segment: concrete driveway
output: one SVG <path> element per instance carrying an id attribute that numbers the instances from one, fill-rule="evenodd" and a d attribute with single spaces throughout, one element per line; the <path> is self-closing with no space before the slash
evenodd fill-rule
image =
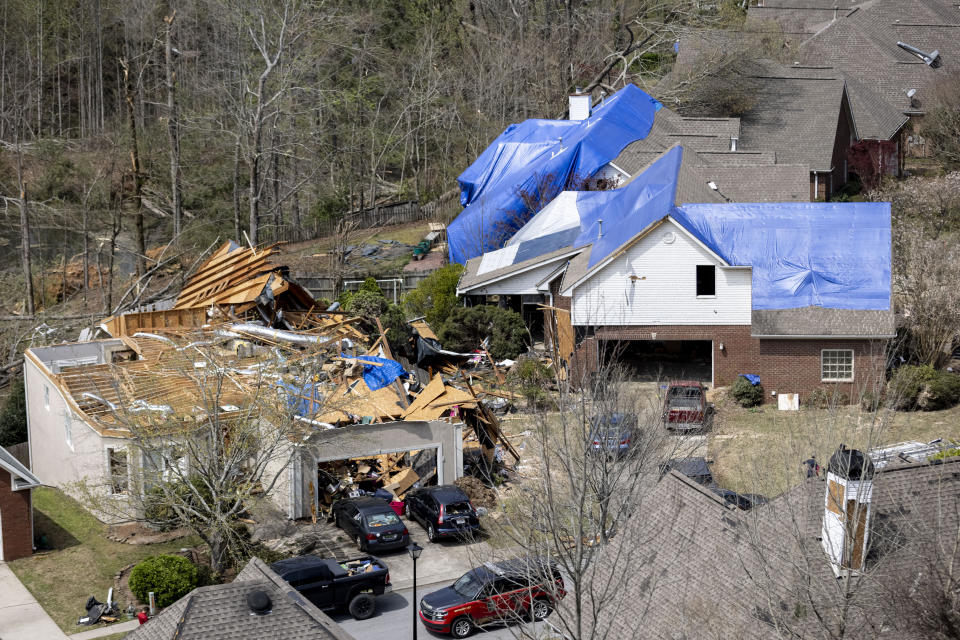
<path id="1" fill-rule="evenodd" d="M 36 600 L 22 584 L 6 563 L 0 561 L 0 640 L 66 640 L 66 636 L 42 608 Z"/>

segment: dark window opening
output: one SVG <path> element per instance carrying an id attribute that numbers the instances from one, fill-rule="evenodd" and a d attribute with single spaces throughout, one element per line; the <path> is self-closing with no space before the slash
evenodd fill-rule
<path id="1" fill-rule="evenodd" d="M 716 296 L 715 273 L 716 269 L 714 265 L 696 265 L 696 296 Z"/>

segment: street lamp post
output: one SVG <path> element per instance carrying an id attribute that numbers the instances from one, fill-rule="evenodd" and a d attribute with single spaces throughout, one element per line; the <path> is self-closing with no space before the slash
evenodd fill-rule
<path id="1" fill-rule="evenodd" d="M 412 608 L 413 616 L 412 620 L 413 626 L 412 640 L 417 640 L 417 631 L 418 627 L 417 622 L 418 612 L 416 587 L 417 585 L 417 575 L 416 571 L 417 561 L 420 556 L 423 549 L 415 541 L 406 548 L 413 562 L 413 581 Z"/>

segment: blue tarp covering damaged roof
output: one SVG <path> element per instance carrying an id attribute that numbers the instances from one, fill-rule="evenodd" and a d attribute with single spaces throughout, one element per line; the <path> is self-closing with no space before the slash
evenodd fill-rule
<path id="1" fill-rule="evenodd" d="M 589 269 L 594 267 L 646 229 L 668 216 L 731 266 L 752 266 L 752 309 L 781 309 L 819 306 L 838 309 L 889 310 L 891 292 L 891 220 L 890 203 L 746 203 L 674 205 L 677 178 L 683 149 L 675 146 L 624 187 L 606 192 L 565 192 L 521 229 L 504 249 L 484 255 L 477 274 L 521 262 L 565 247 L 578 248 L 590 245 Z"/>
<path id="2" fill-rule="evenodd" d="M 458 178 L 461 190 L 461 203 L 465 208 L 447 229 L 450 262 L 464 263 L 469 259 L 502 246 L 531 216 L 520 195 L 558 191 L 575 179 L 588 179 L 614 158 L 629 144 L 648 135 L 661 104 L 633 85 L 627 85 L 594 109 L 591 117 L 582 121 L 533 119 L 509 126 Z"/>

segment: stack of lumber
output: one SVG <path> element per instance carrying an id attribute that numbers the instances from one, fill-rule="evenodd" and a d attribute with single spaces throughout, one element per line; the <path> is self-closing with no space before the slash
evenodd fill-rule
<path id="1" fill-rule="evenodd" d="M 173 308 L 178 309 L 215 306 L 235 306 L 235 313 L 241 313 L 253 307 L 257 298 L 268 288 L 278 302 L 282 296 L 292 299 L 289 308 L 310 309 L 315 303 L 311 295 L 298 285 L 286 279 L 280 274 L 283 268 L 270 262 L 268 258 L 277 253 L 275 244 L 257 250 L 244 247 L 228 242 L 223 245 L 205 262 L 196 271 L 181 292 Z"/>

